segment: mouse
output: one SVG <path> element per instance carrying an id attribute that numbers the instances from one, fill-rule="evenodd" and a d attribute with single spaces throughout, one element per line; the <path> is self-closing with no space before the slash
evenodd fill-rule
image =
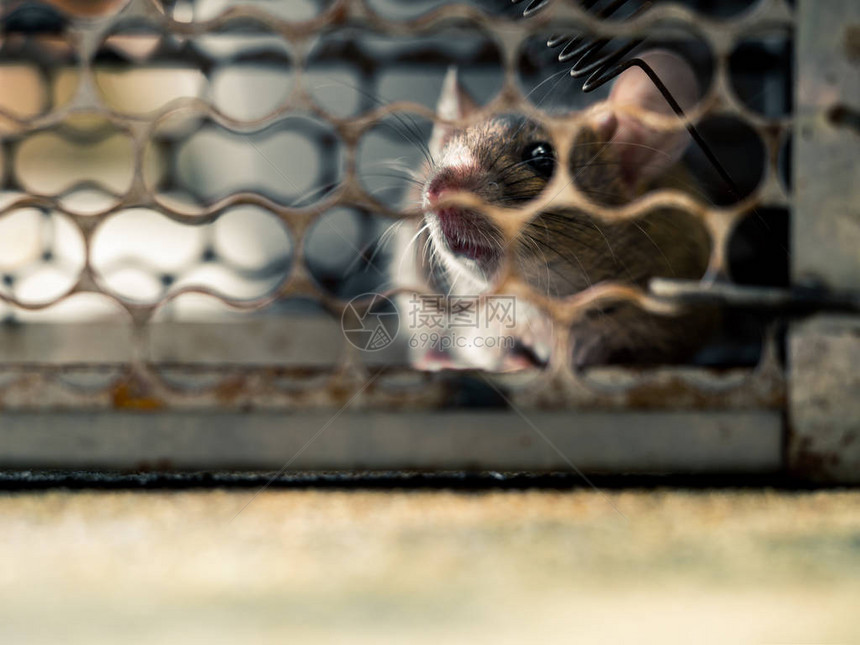
<path id="1" fill-rule="evenodd" d="M 680 161 L 691 140 L 683 126 L 670 130 L 648 126 L 626 107 L 669 116 L 675 114 L 645 72 L 633 66 L 614 79 L 609 98 L 580 113 L 569 159 L 559 159 L 551 136 L 540 123 L 520 114 L 502 114 L 469 121 L 481 108 L 458 81 L 456 69 L 450 68 L 443 83 L 429 145 L 430 161 L 422 168 L 419 201 L 422 216 L 419 233 L 412 236 L 410 253 L 419 257 L 411 279 L 423 279 L 446 297 L 446 304 L 437 304 L 438 311 L 450 317 L 450 301 L 477 297 L 479 307 L 492 297 L 505 297 L 494 285 L 504 276 L 508 262 L 536 296 L 563 299 L 609 281 L 646 289 L 650 278 L 701 279 L 708 269 L 712 243 L 706 227 L 691 214 L 661 207 L 631 221 L 606 222 L 584 209 L 549 200 L 512 240 L 506 239 L 498 220 L 481 213 L 479 209 L 450 204 L 451 194 L 470 193 L 489 205 L 515 208 L 539 197 L 564 162 L 579 191 L 598 206 L 624 206 L 652 190 L 670 188 L 683 190 L 693 183 Z M 516 323 L 505 328 L 486 324 L 470 331 L 456 330 L 457 340 L 438 332 L 433 346 L 412 341 L 412 364 L 421 369 L 468 368 L 507 371 L 549 363 L 558 333 L 569 334 L 564 345 L 574 368 L 605 364 L 659 364 L 686 361 L 714 331 L 714 312 L 693 310 L 677 315 L 652 314 L 626 300 L 592 307 L 562 331 L 542 308 L 525 298 L 516 298 Z M 689 63 L 667 50 L 650 50 L 639 57 L 653 69 L 685 110 L 695 104 L 699 96 L 698 84 Z M 486 347 L 487 334 L 497 336 L 493 348 Z"/>

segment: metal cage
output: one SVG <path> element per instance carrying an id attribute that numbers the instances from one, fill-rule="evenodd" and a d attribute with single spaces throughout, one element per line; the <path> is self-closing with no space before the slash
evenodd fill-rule
<path id="1" fill-rule="evenodd" d="M 857 318 L 823 309 L 855 309 L 858 278 L 857 171 L 860 11 L 851 0 L 661 3 L 624 20 L 603 20 L 577 2 L 555 2 L 527 17 L 508 2 L 456 4 L 339 0 L 321 2 L 148 0 L 17 2 L 4 2 L 0 66 L 0 466 L 7 468 L 318 471 L 375 470 L 573 471 L 592 473 L 685 473 L 790 474 L 841 481 L 858 481 L 860 423 Z M 426 137 L 435 118 L 433 102 L 446 67 L 455 63 L 488 113 L 524 112 L 562 129 L 531 94 L 555 63 L 541 43 L 559 29 L 613 39 L 646 36 L 668 42 L 697 42 L 710 81 L 692 116 L 737 167 L 754 164 L 738 198 L 706 201 L 662 190 L 621 209 L 596 208 L 605 216 L 637 217 L 664 203 L 696 216 L 712 238 L 710 274 L 738 276 L 745 268 L 730 267 L 739 230 L 759 220 L 775 256 L 746 249 L 750 279 L 715 287 L 665 282 L 646 292 L 609 284 L 573 303 L 552 304 L 552 313 L 565 322 L 597 295 L 659 308 L 704 297 L 784 313 L 798 302 L 798 289 L 815 291 L 799 318 L 790 310 L 784 337 L 773 324 L 759 346 L 729 352 L 730 360 L 648 368 L 545 369 L 491 376 L 477 371 L 419 372 L 396 346 L 372 354 L 357 350 L 341 334 L 340 317 L 355 295 L 379 290 L 386 271 L 373 246 L 390 222 L 410 215 L 401 206 L 406 183 L 381 176 L 373 162 L 402 154 L 402 135 Z M 765 265 L 779 261 L 779 248 L 790 274 L 772 281 Z M 753 142 L 754 154 L 731 138 L 736 131 Z M 588 99 L 558 85 L 572 103 Z M 767 73 L 776 61 L 788 66 L 782 75 Z"/>

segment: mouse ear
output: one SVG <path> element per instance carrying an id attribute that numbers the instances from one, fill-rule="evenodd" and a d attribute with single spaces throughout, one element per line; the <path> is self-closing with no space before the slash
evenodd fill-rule
<path id="1" fill-rule="evenodd" d="M 444 78 L 440 95 L 436 109 L 437 118 L 453 121 L 466 118 L 479 109 L 479 105 L 459 83 L 457 70 L 456 66 L 450 66 Z M 431 156 L 437 156 L 444 144 L 455 128 L 451 125 L 435 122 L 429 145 Z"/>
<path id="2" fill-rule="evenodd" d="M 621 163 L 623 179 L 631 190 L 656 177 L 673 165 L 679 160 L 691 140 L 687 130 L 680 125 L 676 130 L 657 130 L 649 127 L 631 115 L 616 110 L 617 124 L 612 142 L 617 143 L 616 152 Z M 699 96 L 699 89 L 693 70 L 682 58 L 666 50 L 652 50 L 640 56 L 653 70 L 685 112 L 694 106 Z M 670 116 L 675 114 L 665 98 L 646 74 L 640 68 L 632 67 L 619 76 L 613 86 L 609 100 L 609 106 L 616 105 L 635 106 L 647 111 Z"/>

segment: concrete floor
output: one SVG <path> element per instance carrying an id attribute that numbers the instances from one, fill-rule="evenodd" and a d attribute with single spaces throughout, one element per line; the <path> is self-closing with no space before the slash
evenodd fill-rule
<path id="1" fill-rule="evenodd" d="M 521 643 L 525 642 L 860 643 L 860 492 L 666 491 L 508 491 L 504 492 L 268 490 L 251 501 L 253 490 L 213 490 L 180 492 L 142 491 L 25 492 L 0 494 L 0 643 Z"/>

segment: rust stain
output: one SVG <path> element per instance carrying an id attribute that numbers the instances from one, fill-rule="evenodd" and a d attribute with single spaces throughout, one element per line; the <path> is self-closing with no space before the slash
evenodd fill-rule
<path id="1" fill-rule="evenodd" d="M 241 376 L 226 378 L 217 385 L 215 389 L 215 395 L 220 404 L 231 404 L 236 402 L 247 390 L 246 383 L 246 379 Z"/>
<path id="2" fill-rule="evenodd" d="M 789 468 L 794 475 L 811 477 L 815 479 L 832 479 L 831 472 L 841 464 L 841 457 L 835 452 L 825 452 L 814 449 L 814 440 L 808 436 L 796 438 L 796 447 L 789 460 Z"/>
<path id="3" fill-rule="evenodd" d="M 786 403 L 785 393 L 781 387 L 775 387 L 773 383 L 768 383 L 759 391 L 750 391 L 750 383 L 745 383 L 735 387 L 710 391 L 699 388 L 678 375 L 671 375 L 659 382 L 642 384 L 634 387 L 625 393 L 623 404 L 632 408 L 647 409 L 703 409 L 726 408 L 729 400 L 735 397 L 753 407 L 782 408 Z"/>
<path id="4" fill-rule="evenodd" d="M 345 405 L 355 394 L 355 387 L 345 386 L 335 383 L 329 387 L 328 395 L 329 395 L 331 401 L 340 406 Z"/>
<path id="5" fill-rule="evenodd" d="M 683 401 L 684 407 L 702 408 L 713 404 L 713 396 L 707 393 L 692 388 L 676 376 L 672 376 L 665 383 L 645 384 L 635 387 L 627 393 L 626 401 L 629 406 L 639 408 L 647 408 L 664 407 L 668 404 L 676 406 Z"/>
<path id="6" fill-rule="evenodd" d="M 790 468 L 793 474 L 803 476 L 810 476 L 816 478 L 826 477 L 830 467 L 838 464 L 838 459 L 834 462 L 835 456 L 823 454 L 807 450 L 801 449 L 793 456 L 790 462 Z"/>
<path id="7" fill-rule="evenodd" d="M 162 401 L 158 399 L 144 394 L 139 387 L 135 387 L 135 382 L 121 382 L 112 389 L 112 399 L 113 407 L 118 409 L 148 411 L 152 411 L 162 409 L 164 405 Z"/>

